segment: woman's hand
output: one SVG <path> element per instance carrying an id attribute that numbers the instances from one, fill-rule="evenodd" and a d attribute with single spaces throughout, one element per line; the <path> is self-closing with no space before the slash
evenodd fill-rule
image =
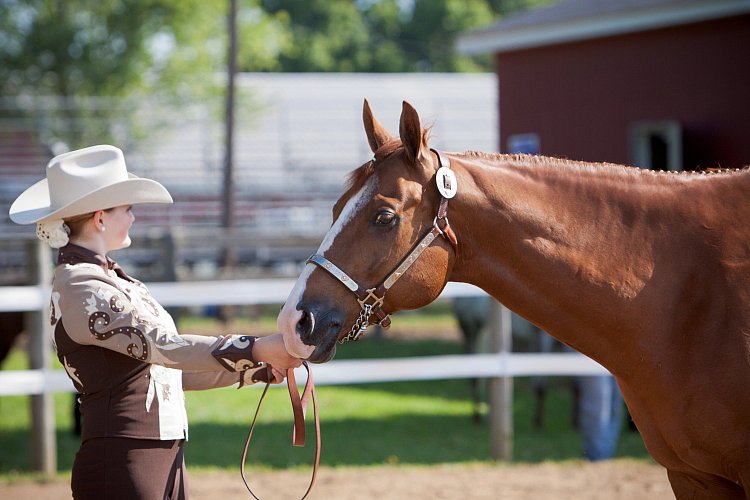
<path id="1" fill-rule="evenodd" d="M 272 366 L 274 370 L 277 379 L 279 374 L 283 374 L 287 368 L 295 368 L 301 366 L 302 360 L 290 355 L 286 350 L 282 335 L 278 333 L 269 336 L 257 338 L 254 343 L 252 352 L 253 358 L 257 361 L 262 361 Z M 283 375 L 281 379 L 283 382 Z"/>
<path id="2" fill-rule="evenodd" d="M 271 372 L 273 377 L 270 383 L 275 384 L 280 384 L 284 382 L 286 377 L 286 372 L 282 370 L 277 369 L 273 367 L 271 367 Z"/>
<path id="3" fill-rule="evenodd" d="M 249 381 L 245 378 L 245 384 L 260 383 L 280 384 L 285 381 L 287 372 L 284 370 L 277 369 L 269 365 L 258 369 L 247 370 L 247 372 L 243 372 L 243 377 L 245 377 L 245 373 L 249 374 Z"/>

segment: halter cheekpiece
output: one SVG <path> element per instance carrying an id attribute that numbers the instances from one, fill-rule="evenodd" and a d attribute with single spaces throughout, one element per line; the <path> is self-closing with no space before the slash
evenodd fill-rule
<path id="1" fill-rule="evenodd" d="M 382 308 L 386 293 L 396 282 L 414 263 L 428 246 L 439 236 L 444 236 L 455 248 L 456 244 L 456 238 L 447 219 L 447 210 L 448 200 L 456 194 L 456 178 L 450 167 L 450 160 L 442 152 L 432 149 L 430 150 L 437 155 L 439 166 L 435 178 L 441 197 L 438 209 L 431 228 L 413 248 L 409 254 L 404 258 L 394 271 L 390 273 L 380 285 L 372 288 L 364 288 L 328 259 L 319 254 L 315 254 L 308 258 L 306 262 L 316 265 L 325 270 L 345 286 L 355 295 L 361 310 L 350 331 L 337 341 L 343 343 L 350 340 L 357 341 L 369 325 L 377 324 L 387 329 L 391 324 L 390 313 L 386 313 Z"/>

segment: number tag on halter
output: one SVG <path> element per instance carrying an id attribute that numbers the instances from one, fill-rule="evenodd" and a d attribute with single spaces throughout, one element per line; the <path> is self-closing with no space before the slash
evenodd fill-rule
<path id="1" fill-rule="evenodd" d="M 436 179 L 437 187 L 441 195 L 447 199 L 450 199 L 454 197 L 457 191 L 457 180 L 454 172 L 450 168 L 442 167 L 437 170 Z"/>

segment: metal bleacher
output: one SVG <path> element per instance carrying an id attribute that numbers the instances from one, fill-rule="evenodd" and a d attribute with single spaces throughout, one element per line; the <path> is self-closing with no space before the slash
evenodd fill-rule
<path id="1" fill-rule="evenodd" d="M 368 99 L 377 117 L 396 135 L 402 100 L 407 100 L 418 110 L 424 125 L 433 125 L 431 146 L 453 151 L 497 149 L 497 85 L 495 74 L 238 74 L 236 108 L 234 177 L 236 190 L 235 225 L 261 234 L 285 232 L 292 235 L 321 236 L 330 223 L 330 208 L 344 186 L 347 173 L 371 158 L 361 120 L 363 99 Z M 130 171 L 136 174 L 162 181 L 176 199 L 173 206 L 154 206 L 136 213 L 140 226 L 218 227 L 221 220 L 224 144 L 221 100 L 202 102 L 179 108 L 144 103 L 137 115 L 167 123 L 141 141 L 128 140 L 123 146 Z M 51 151 L 37 139 L 45 134 L 5 120 L 0 127 L 0 227 L 3 233 L 30 232 L 10 224 L 6 217 L 11 201 L 26 187 L 43 176 Z"/>

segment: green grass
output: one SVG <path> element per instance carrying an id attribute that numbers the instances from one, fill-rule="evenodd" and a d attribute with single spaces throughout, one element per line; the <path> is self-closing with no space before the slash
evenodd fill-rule
<path id="1" fill-rule="evenodd" d="M 181 331 L 187 331 L 194 333 L 214 334 L 218 331 L 238 332 L 252 334 L 272 332 L 276 331 L 276 318 L 279 311 L 279 305 L 257 305 L 255 306 L 238 306 L 230 308 L 234 318 L 227 325 L 223 325 L 213 318 L 207 317 L 188 316 L 180 319 L 179 323 Z M 415 311 L 400 311 L 394 315 L 394 327 L 402 331 L 418 333 L 426 333 L 449 330 L 457 333 L 457 322 L 451 308 L 451 303 L 440 301 Z M 372 337 L 372 329 L 365 334 Z"/>
<path id="2" fill-rule="evenodd" d="M 424 464 L 491 460 L 489 423 L 473 423 L 468 380 L 442 380 L 422 382 L 408 382 L 317 387 L 323 444 L 321 463 L 330 466 L 391 464 L 395 463 Z M 186 460 L 191 468 L 237 468 L 246 434 L 261 393 L 259 386 L 237 390 L 232 388 L 186 393 L 191 438 L 186 449 Z M 538 431 L 532 425 L 534 402 L 531 378 L 517 378 L 514 387 L 514 459 L 520 463 L 581 458 L 580 436 L 571 423 L 572 398 L 568 378 L 549 378 L 549 390 L 545 405 L 545 428 Z M 285 386 L 276 386 L 269 391 L 253 437 L 248 462 L 257 467 L 278 468 L 310 466 L 315 441 L 309 436 L 306 448 L 291 447 L 292 416 Z M 0 397 L 0 479 L 30 471 L 30 397 Z M 346 344 L 339 349 L 336 359 L 451 354 L 462 352 L 458 341 L 441 340 L 398 341 L 385 339 L 369 339 L 362 342 Z M 59 394 L 55 396 L 56 407 L 59 472 L 69 472 L 79 439 L 72 435 L 72 394 Z M 624 427 L 617 455 L 644 459 L 648 457 L 639 435 Z M 16 350 L 4 365 L 5 370 L 26 368 L 25 354 Z M 313 433 L 310 409 L 308 433 Z"/>

